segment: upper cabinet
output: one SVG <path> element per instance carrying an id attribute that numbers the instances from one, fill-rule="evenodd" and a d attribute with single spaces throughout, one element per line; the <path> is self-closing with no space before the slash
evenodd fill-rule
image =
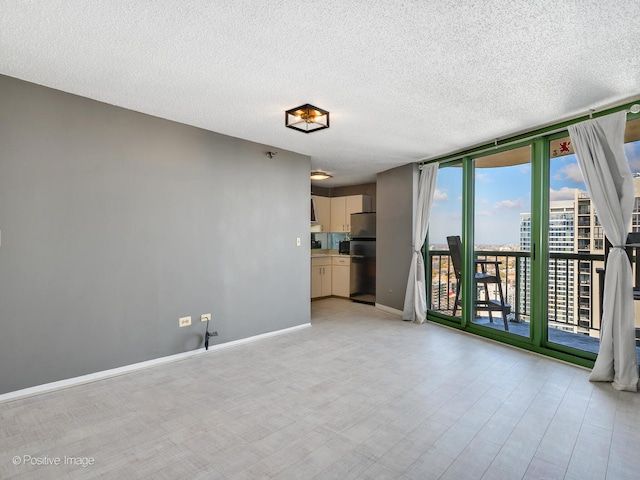
<path id="1" fill-rule="evenodd" d="M 346 232 L 346 197 L 333 197 L 330 200 L 331 220 L 331 224 L 330 232 Z"/>
<path id="2" fill-rule="evenodd" d="M 320 225 L 320 231 L 326 232 L 330 231 L 331 224 L 330 222 L 331 214 L 330 197 L 325 197 L 312 195 L 312 199 L 314 199 L 315 203 L 316 217 L 317 223 L 314 225 Z"/>
<path id="3" fill-rule="evenodd" d="M 330 232 L 350 232 L 350 217 L 352 213 L 370 212 L 371 208 L 371 197 L 364 195 L 352 195 L 344 197 L 334 197 L 330 198 Z"/>

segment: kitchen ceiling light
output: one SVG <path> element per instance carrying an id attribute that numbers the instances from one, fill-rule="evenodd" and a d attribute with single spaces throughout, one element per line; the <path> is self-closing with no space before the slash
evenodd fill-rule
<path id="1" fill-rule="evenodd" d="M 329 112 L 309 104 L 307 104 L 285 111 L 285 126 L 305 133 L 309 133 L 323 129 L 329 128 Z"/>
<path id="2" fill-rule="evenodd" d="M 329 174 L 321 171 L 313 171 L 315 172 L 311 172 L 310 180 L 324 180 L 332 177 L 333 176 Z"/>

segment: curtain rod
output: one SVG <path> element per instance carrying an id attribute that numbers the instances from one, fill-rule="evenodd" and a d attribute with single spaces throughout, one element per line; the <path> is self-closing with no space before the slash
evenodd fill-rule
<path id="1" fill-rule="evenodd" d="M 441 160 L 436 159 L 418 161 L 418 168 L 421 169 L 423 165 L 433 163 L 440 163 L 440 161 L 444 161 L 448 162 L 452 161 L 459 160 L 472 154 L 475 155 L 489 152 L 499 147 L 504 147 L 517 144 L 545 136 L 548 136 L 566 130 L 569 125 L 580 122 L 584 115 L 582 115 L 573 120 L 565 121 L 562 126 L 555 129 L 512 140 L 498 145 L 498 139 L 496 138 L 493 146 L 489 146 L 478 150 L 469 149 L 466 153 L 450 157 L 445 157 Z M 630 113 L 635 114 L 640 113 L 640 104 L 635 103 L 630 108 L 622 110 L 628 114 Z M 596 111 L 591 109 L 588 115 L 591 120 Z M 602 110 L 605 112 L 609 110 Z"/>

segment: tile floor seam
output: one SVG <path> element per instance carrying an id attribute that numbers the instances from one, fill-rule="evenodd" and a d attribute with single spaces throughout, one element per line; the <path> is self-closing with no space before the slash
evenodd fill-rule
<path id="1" fill-rule="evenodd" d="M 496 414 L 498 410 L 497 408 L 496 411 L 481 425 L 483 426 L 478 429 L 478 431 L 472 438 L 467 445 L 468 446 L 474 439 L 478 438 L 482 429 Z M 464 449 L 460 451 L 460 452 L 453 460 L 453 461 L 450 465 L 442 474 L 439 478 L 440 478 L 445 475 L 447 471 L 451 468 L 457 459 L 461 456 L 464 451 Z M 483 475 L 485 474 L 490 467 L 492 463 L 491 461 L 483 471 Z M 478 399 L 474 404 L 481 400 L 479 399 Z M 482 479 L 482 476 L 478 477 Z"/>
<path id="2" fill-rule="evenodd" d="M 595 390 L 592 390 L 589 396 L 589 400 L 587 403 L 587 408 L 585 408 L 585 411 L 582 416 L 582 420 L 576 436 L 576 440 L 573 446 L 569 461 L 566 468 L 566 472 L 565 476 L 569 474 L 571 463 L 571 459 L 573 458 L 573 454 L 578 443 L 579 438 L 582 431 L 584 427 L 584 418 L 586 417 L 586 413 L 588 409 L 588 405 L 593 397 Z M 609 446 L 607 457 L 607 465 L 605 469 L 605 479 L 608 471 L 608 466 L 610 457 L 611 449 L 611 440 Z M 611 439 L 613 436 L 613 428 L 611 431 Z M 616 402 L 616 411 L 619 404 Z"/>
<path id="3" fill-rule="evenodd" d="M 557 414 L 561 404 L 567 396 L 570 388 L 567 387 L 549 424 L 545 430 L 540 443 L 541 443 L 544 438 Z M 572 446 L 571 450 L 571 454 L 569 456 L 569 460 L 573 455 L 573 453 L 578 440 L 581 428 L 585 418 L 588 406 L 583 413 L 581 417 L 580 423 L 581 427 L 579 428 Z M 568 461 L 566 466 L 561 465 L 556 463 L 551 460 L 544 458 L 546 459 L 540 459 L 562 468 L 567 472 L 570 461 Z M 590 400 L 593 394 L 593 390 L 590 395 Z M 540 445 L 539 443 L 536 454 L 539 449 Z M 533 459 L 541 457 L 536 457 L 535 453 Z"/>
<path id="4" fill-rule="evenodd" d="M 93 471 L 58 471 L 63 478 L 107 477 L 110 467 L 123 478 L 168 478 L 181 472 L 181 459 L 196 458 L 193 464 L 183 466 L 184 478 L 203 479 L 301 478 L 306 471 L 309 478 L 371 478 L 376 475 L 405 480 L 441 477 L 529 478 L 542 472 L 573 478 L 582 471 L 615 479 L 633 472 L 638 464 L 634 452 L 640 449 L 640 428 L 639 399 L 625 395 L 614 395 L 609 384 L 593 388 L 584 369 L 468 335 L 456 335 L 452 329 L 401 323 L 398 319 L 379 315 L 375 308 L 354 306 L 351 302 L 333 299 L 312 305 L 313 328 L 198 357 L 69 389 L 0 405 L 0 419 L 11 419 L 5 431 L 21 433 L 12 437 L 13 450 L 23 453 L 73 451 L 97 457 L 102 467 Z M 48 472 L 20 470 L 1 464 L 2 476 L 37 478 Z M 555 449 L 555 442 L 573 438 L 571 448 Z M 565 458 L 572 471 L 548 460 Z M 166 471 L 157 469 L 154 454 L 162 464 Z M 595 456 L 601 450 L 609 456 Z"/>

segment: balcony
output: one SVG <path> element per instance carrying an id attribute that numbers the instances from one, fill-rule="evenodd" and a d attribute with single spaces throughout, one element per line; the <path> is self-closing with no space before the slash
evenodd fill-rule
<path id="1" fill-rule="evenodd" d="M 578 228 L 578 238 L 590 239 L 590 228 L 580 227 L 582 228 Z"/>
<path id="2" fill-rule="evenodd" d="M 593 353 L 598 353 L 600 320 L 599 315 L 599 290 L 597 284 L 596 268 L 603 267 L 604 255 L 575 253 L 552 253 L 549 260 L 548 275 L 549 294 L 545 300 L 547 305 L 548 335 L 551 342 L 573 347 Z M 529 252 L 513 252 L 477 251 L 477 257 L 501 261 L 500 272 L 505 299 L 511 306 L 511 313 L 509 317 L 509 332 L 517 335 L 530 337 L 530 256 Z M 426 278 L 431 278 L 431 287 L 430 310 L 448 316 L 452 315 L 456 291 L 458 287 L 448 250 L 431 250 L 426 267 Z M 495 320 L 491 323 L 485 312 L 475 312 L 473 323 L 495 329 L 504 331 L 504 326 L 499 313 L 494 313 Z M 460 316 L 460 308 L 456 313 Z"/>
<path id="3" fill-rule="evenodd" d="M 588 240 L 580 239 L 578 240 L 578 244 L 577 246 L 578 250 L 589 250 L 590 248 L 590 241 Z"/>

